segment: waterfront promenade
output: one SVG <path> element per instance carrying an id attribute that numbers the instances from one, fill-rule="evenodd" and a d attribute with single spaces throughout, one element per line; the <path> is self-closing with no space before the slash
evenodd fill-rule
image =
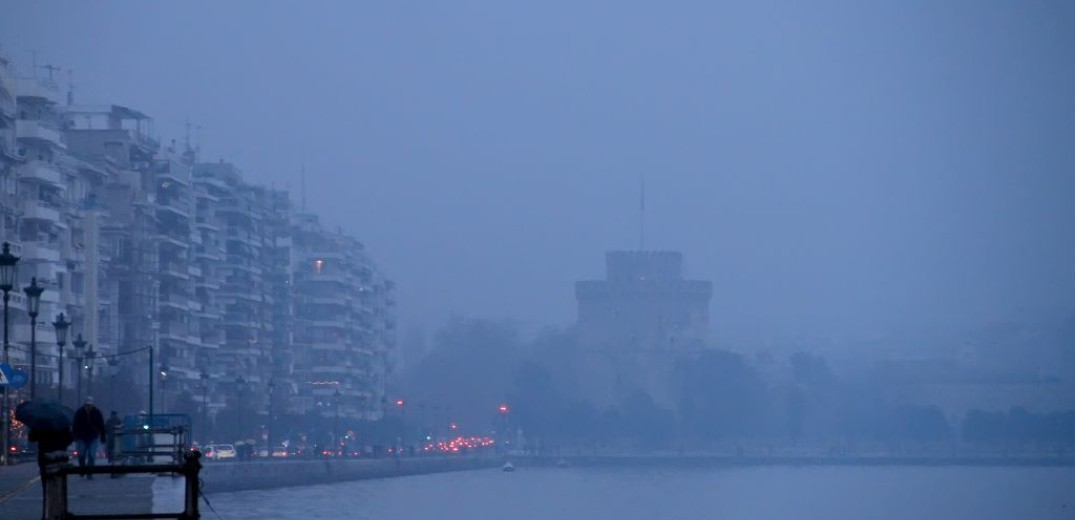
<path id="1" fill-rule="evenodd" d="M 92 480 L 73 477 L 68 479 L 68 494 L 70 510 L 75 513 L 88 514 L 123 513 L 144 513 L 153 511 L 153 485 L 155 477 L 147 475 L 129 475 L 116 479 L 101 475 Z M 35 463 L 24 463 L 11 466 L 0 466 L 0 518 L 7 520 L 33 520 L 41 517 L 42 491 L 38 475 L 38 469 Z"/>
<path id="2" fill-rule="evenodd" d="M 333 483 L 356 480 L 393 477 L 497 467 L 503 462 L 495 456 L 455 456 L 451 457 L 421 457 L 397 459 L 360 459 L 260 460 L 241 462 L 206 461 L 202 469 L 203 492 L 210 496 L 215 493 L 244 490 L 265 489 Z M 152 512 L 154 505 L 175 503 L 176 508 L 181 508 L 181 500 L 176 500 L 182 489 L 182 479 L 165 476 L 129 475 L 115 479 L 99 475 L 93 481 L 71 476 L 68 481 L 70 511 L 77 513 L 121 513 Z M 0 520 L 41 518 L 41 489 L 36 463 L 25 463 L 0 468 Z M 169 496 L 154 496 L 163 493 Z"/>

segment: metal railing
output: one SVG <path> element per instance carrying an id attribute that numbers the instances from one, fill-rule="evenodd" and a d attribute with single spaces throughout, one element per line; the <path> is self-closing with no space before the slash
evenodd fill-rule
<path id="1" fill-rule="evenodd" d="M 64 452 L 57 452 L 46 455 L 40 469 L 42 481 L 44 485 L 43 508 L 43 519 L 48 520 L 107 520 L 160 519 L 197 520 L 201 519 L 198 507 L 200 487 L 199 473 L 202 466 L 200 462 L 201 454 L 197 451 L 191 451 L 184 455 L 182 463 L 76 467 L 70 464 L 68 454 Z M 162 474 L 163 473 L 179 474 L 185 477 L 184 502 L 184 510 L 177 513 L 164 513 L 74 514 L 68 510 L 68 497 L 67 476 L 74 475 Z"/>
<path id="2" fill-rule="evenodd" d="M 169 460 L 174 464 L 180 463 L 190 447 L 191 422 L 190 417 L 184 414 L 156 414 L 151 417 L 147 415 L 135 415 L 124 418 L 122 426 L 115 431 L 115 459 L 124 464 L 143 462 L 153 463 L 162 458 Z"/>

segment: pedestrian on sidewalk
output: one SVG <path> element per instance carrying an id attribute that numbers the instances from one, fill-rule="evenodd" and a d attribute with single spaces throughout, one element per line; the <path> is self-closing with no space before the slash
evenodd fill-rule
<path id="1" fill-rule="evenodd" d="M 118 412 L 113 410 L 105 424 L 107 436 L 107 441 L 105 447 L 107 459 L 109 463 L 114 463 L 117 457 L 118 441 L 117 437 L 122 425 L 122 421 L 118 415 Z"/>
<path id="2" fill-rule="evenodd" d="M 83 406 L 74 414 L 73 433 L 78 451 L 79 463 L 81 467 L 94 466 L 99 441 L 103 443 L 106 439 L 106 432 L 103 415 L 99 409 L 94 405 L 94 397 L 87 397 Z M 86 475 L 87 478 L 92 479 L 92 475 Z"/>

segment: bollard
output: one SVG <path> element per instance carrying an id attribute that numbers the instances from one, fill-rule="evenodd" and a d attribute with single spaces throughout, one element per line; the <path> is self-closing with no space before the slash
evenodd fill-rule
<path id="1" fill-rule="evenodd" d="M 183 473 L 186 479 L 185 486 L 185 492 L 184 515 L 180 517 L 180 520 L 196 520 L 200 519 L 198 505 L 200 490 L 200 481 L 199 474 L 201 467 L 200 459 L 202 454 L 198 451 L 193 451 L 185 454 L 185 460 L 183 468 Z"/>
<path id="2" fill-rule="evenodd" d="M 46 520 L 63 520 L 68 517 L 67 486 L 67 480 L 66 473 L 62 470 L 68 465 L 69 457 L 66 452 L 52 452 L 44 455 L 44 460 L 39 463 L 40 475 L 43 486 L 43 507 L 42 518 Z"/>

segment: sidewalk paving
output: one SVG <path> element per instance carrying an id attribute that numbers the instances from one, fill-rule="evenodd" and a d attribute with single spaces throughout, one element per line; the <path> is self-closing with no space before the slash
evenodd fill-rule
<path id="1" fill-rule="evenodd" d="M 111 478 L 106 475 L 98 475 L 91 480 L 73 476 L 68 478 L 68 501 L 70 512 L 78 514 L 144 513 L 153 512 L 153 484 L 157 477 L 150 475 L 128 475 L 121 478 Z M 41 518 L 42 492 L 36 463 L 25 463 L 6 467 L 0 466 L 0 518 L 7 520 L 35 520 Z"/>

